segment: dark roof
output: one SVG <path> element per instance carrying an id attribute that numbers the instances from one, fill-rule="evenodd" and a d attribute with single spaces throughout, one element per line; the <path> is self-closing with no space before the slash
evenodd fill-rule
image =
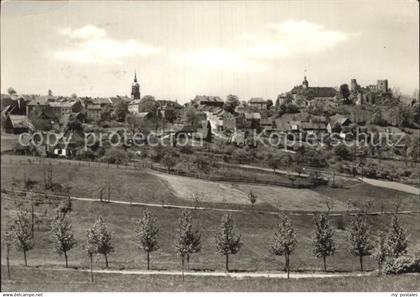
<path id="1" fill-rule="evenodd" d="M 290 130 L 290 126 L 287 120 L 283 118 L 278 118 L 274 120 L 275 126 L 278 131 L 286 131 Z"/>
<path id="2" fill-rule="evenodd" d="M 89 104 L 85 107 L 89 110 L 101 110 L 101 106 L 98 104 Z"/>
<path id="3" fill-rule="evenodd" d="M 259 97 L 258 98 L 254 97 L 255 98 L 251 98 L 249 102 L 250 103 L 258 103 L 260 104 L 267 103 L 267 100 L 264 99 Z"/>
<path id="4" fill-rule="evenodd" d="M 136 115 L 134 116 L 140 118 L 144 118 L 148 116 L 149 114 L 149 112 L 139 112 L 141 113 L 137 113 L 133 114 Z"/>
<path id="5" fill-rule="evenodd" d="M 325 123 L 307 122 L 301 122 L 301 128 L 304 130 L 326 130 L 326 128 L 327 128 Z"/>
<path id="6" fill-rule="evenodd" d="M 349 121 L 351 124 L 351 120 L 347 117 L 340 115 L 335 115 L 330 117 L 330 121 L 332 124 L 333 125 L 338 124 L 342 125 L 347 122 Z"/>
<path id="7" fill-rule="evenodd" d="M 245 115 L 245 119 L 261 119 L 261 114 L 256 112 L 252 112 L 254 113 L 247 113 L 243 114 Z"/>
<path id="8" fill-rule="evenodd" d="M 335 88 L 329 87 L 312 87 L 304 88 L 301 86 L 295 86 L 290 92 L 293 94 L 298 94 L 306 96 L 310 96 L 315 98 L 320 97 L 318 98 L 327 97 L 333 97 L 337 95 L 337 92 Z"/>
<path id="9" fill-rule="evenodd" d="M 93 103 L 96 104 L 106 105 L 107 104 L 112 104 L 112 100 L 111 102 L 110 98 L 96 98 L 92 99 Z"/>
<path id="10" fill-rule="evenodd" d="M 271 125 L 273 124 L 272 120 L 268 118 L 263 118 L 265 119 L 261 119 L 260 124 L 263 125 Z"/>
<path id="11" fill-rule="evenodd" d="M 224 101 L 218 96 L 213 96 L 197 95 L 194 99 L 193 101 L 198 102 L 216 102 L 223 103 Z"/>
<path id="12" fill-rule="evenodd" d="M 13 128 L 30 128 L 31 126 L 26 116 L 22 115 L 9 115 L 9 118 L 12 124 Z"/>

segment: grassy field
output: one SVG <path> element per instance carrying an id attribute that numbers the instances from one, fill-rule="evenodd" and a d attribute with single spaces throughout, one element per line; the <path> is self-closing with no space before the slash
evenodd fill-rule
<path id="1" fill-rule="evenodd" d="M 363 292 L 368 291 L 381 292 L 396 292 L 419 291 L 420 275 L 389 276 L 351 277 L 316 279 L 278 279 L 252 278 L 236 279 L 225 277 L 212 277 L 186 276 L 183 283 L 180 276 L 144 276 L 109 274 L 95 274 L 93 284 L 89 280 L 90 275 L 86 272 L 71 271 L 50 271 L 34 268 L 12 267 L 12 280 L 8 280 L 4 267 L 2 265 L 2 291 L 42 291 L 46 292 L 53 291 L 130 291 L 230 291 L 234 292 L 261 291 L 296 291 L 300 292 L 329 291 L 352 291 Z"/>
<path id="2" fill-rule="evenodd" d="M 245 205 L 250 205 L 248 195 L 251 190 L 257 197 L 256 206 L 268 204 L 278 210 L 326 211 L 325 201 L 328 197 L 326 195 L 320 194 L 311 189 L 296 189 L 284 187 L 272 186 L 268 186 L 240 183 L 233 183 L 213 182 L 178 176 L 161 173 L 156 173 L 157 176 L 166 181 L 176 196 L 191 200 L 194 193 L 199 193 L 204 202 Z M 347 210 L 347 205 L 340 201 L 336 201 L 334 210 L 339 211 L 343 211 Z"/>
<path id="3" fill-rule="evenodd" d="M 92 226 L 97 216 L 102 216 L 105 220 L 113 234 L 113 240 L 116 252 L 109 257 L 111 269 L 141 269 L 145 267 L 145 260 L 144 253 L 137 247 L 134 236 L 135 222 L 147 207 L 110 204 L 95 202 L 73 201 L 73 210 L 71 215 L 75 237 L 79 245 L 69 253 L 69 262 L 71 266 L 80 267 L 88 267 L 88 259 L 84 250 L 87 229 Z M 242 236 L 243 247 L 237 255 L 231 257 L 231 269 L 239 271 L 278 271 L 283 269 L 283 259 L 272 256 L 268 251 L 269 246 L 273 236 L 273 230 L 277 221 L 277 217 L 273 215 L 246 212 L 231 214 Z M 197 270 L 208 270 L 212 271 L 223 270 L 223 258 L 217 254 L 215 246 L 215 234 L 223 213 L 214 211 L 203 211 L 195 210 L 193 214 L 195 228 L 199 229 L 202 235 L 202 252 L 191 257 L 191 268 Z M 157 216 L 160 231 L 158 239 L 161 249 L 151 255 L 151 269 L 175 270 L 179 269 L 179 258 L 176 252 L 175 243 L 176 224 L 182 210 L 163 208 L 148 208 Z M 37 223 L 35 230 L 35 248 L 28 253 L 29 265 L 63 265 L 63 258 L 54 253 L 49 231 L 50 220 L 55 214 L 54 205 L 36 205 L 35 210 L 41 222 Z M 297 215 L 292 218 L 297 233 L 298 245 L 291 259 L 291 266 L 294 271 L 312 271 L 321 269 L 321 261 L 312 255 L 311 234 L 313 227 L 312 215 Z M 328 268 L 333 271 L 353 271 L 358 269 L 358 262 L 348 251 L 348 235 L 346 230 L 336 228 L 337 253 L 328 259 Z M 401 215 L 402 221 L 410 232 L 409 243 L 410 250 L 413 254 L 420 246 L 420 226 L 412 223 L 420 220 L 420 214 Z M 15 214 L 16 200 L 25 200 L 18 197 L 8 199 L 8 195 L 2 195 L 2 231 Z M 370 221 L 375 232 L 388 226 L 390 218 L 385 215 L 372 217 Z M 12 263 L 19 264 L 23 262 L 22 252 L 12 251 L 11 256 Z M 370 270 L 376 268 L 373 259 L 366 257 L 365 267 Z M 98 255 L 95 259 L 95 266 L 99 268 L 104 266 L 104 258 Z M 341 218 L 336 216 L 332 225 L 339 227 L 338 222 Z M 2 244 L 2 259 L 5 260 L 4 248 Z M 350 218 L 344 217 L 345 224 Z"/>
<path id="4" fill-rule="evenodd" d="M 197 179 L 172 175 L 148 170 L 137 170 L 109 168 L 104 164 L 92 164 L 92 167 L 80 166 L 76 163 L 67 162 L 53 167 L 53 181 L 58 184 L 70 186 L 72 196 L 98 198 L 99 188 L 103 187 L 103 196 L 107 197 L 107 185 L 110 184 L 110 192 L 111 200 L 130 201 L 137 202 L 182 205 L 195 205 L 194 194 L 199 194 L 200 200 L 199 206 L 241 209 L 250 209 L 251 207 L 248 196 L 249 191 L 253 191 L 257 196 L 255 209 L 272 211 L 285 210 L 316 211 L 326 211 L 325 201 L 330 197 L 318 193 L 311 189 L 295 189 L 283 187 L 240 183 L 213 182 Z M 17 163 L 17 157 L 13 157 L 14 163 L 3 162 L 1 166 L 4 173 L 1 178 L 3 187 L 10 189 L 13 181 L 17 181 L 16 188 L 23 188 L 23 179 L 25 175 L 37 183 L 33 186 L 35 191 L 44 191 L 43 171 L 46 166 L 27 162 Z M 336 201 L 334 211 L 347 211 L 347 204 L 340 201 Z"/>
<path id="5" fill-rule="evenodd" d="M 74 267 L 88 267 L 88 259 L 84 250 L 87 229 L 92 226 L 97 216 L 103 217 L 112 233 L 115 252 L 109 256 L 111 269 L 145 269 L 145 254 L 137 247 L 134 237 L 134 224 L 146 208 L 158 217 L 160 231 L 158 240 L 161 249 L 151 254 L 151 268 L 157 270 L 180 270 L 180 261 L 174 246 L 177 221 L 182 211 L 178 209 L 110 204 L 96 202 L 73 201 L 72 223 L 78 245 L 69 253 L 69 266 Z M 157 203 L 161 198 L 167 202 L 182 204 L 194 203 L 187 197 L 179 197 L 179 190 L 173 182 L 164 177 L 132 170 L 67 166 L 54 167 L 55 181 L 70 184 L 74 195 L 87 196 L 94 193 L 95 185 L 111 180 L 119 186 L 113 188 L 112 199 L 125 200 L 125 193 L 136 193 L 132 201 Z M 234 207 L 242 206 L 247 212 L 231 214 L 242 236 L 243 247 L 237 255 L 231 257 L 231 269 L 237 271 L 279 271 L 283 269 L 283 259 L 274 257 L 268 251 L 277 220 L 275 215 L 261 214 L 258 209 L 252 210 L 248 205 L 222 200 L 216 203 L 209 201 L 205 203 L 215 206 Z M 219 271 L 224 269 L 224 259 L 217 254 L 215 247 L 215 233 L 219 225 L 223 212 L 206 210 L 193 210 L 194 226 L 199 229 L 202 235 L 202 252 L 191 257 L 191 269 L 199 271 Z M 39 219 L 35 229 L 35 248 L 28 253 L 28 262 L 30 266 L 42 265 L 52 267 L 64 267 L 64 259 L 54 253 L 48 228 L 58 203 L 35 205 L 35 211 Z M 313 220 L 311 215 L 299 214 L 291 216 L 297 233 L 298 246 L 291 258 L 291 270 L 296 271 L 316 271 L 322 269 L 321 261 L 312 255 L 311 235 L 313 228 Z M 349 201 L 355 206 L 368 199 L 372 199 L 375 205 L 384 200 L 390 208 L 397 192 L 390 190 L 385 190 L 366 185 L 357 185 L 347 190 L 322 187 L 314 190 L 314 203 L 327 195 L 336 200 L 335 205 L 344 205 Z M 358 261 L 349 252 L 347 225 L 350 218 L 344 215 L 332 218 L 337 246 L 337 253 L 328 259 L 328 270 L 333 271 L 355 271 L 359 269 Z M 275 207 L 287 207 L 291 209 L 308 209 L 317 206 L 310 204 L 311 194 L 302 190 L 278 188 L 278 194 L 270 187 L 258 186 L 257 192 L 262 198 L 259 207 L 266 206 L 274 207 L 269 201 L 277 196 L 285 201 Z M 36 165 L 21 166 L 2 163 L 2 186 L 10 187 L 13 176 L 22 179 L 24 169 L 29 177 L 42 183 L 42 170 Z M 16 195 L 2 194 L 1 222 L 3 231 L 11 219 L 15 216 L 17 204 L 29 208 L 29 201 L 24 197 Z M 420 221 L 420 214 L 401 215 L 401 220 L 409 232 L 409 250 L 412 255 L 420 249 L 420 225 L 414 223 Z M 183 287 L 172 286 L 162 277 L 160 287 L 158 279 L 153 285 L 136 284 L 134 290 L 151 290 L 155 289 L 182 290 Z M 390 220 L 389 214 L 369 217 L 374 233 L 388 227 Z M 274 284 L 280 280 L 262 280 L 268 287 L 261 286 L 261 290 L 292 290 L 288 283 Z M 231 285 L 223 279 L 219 285 L 203 279 L 203 288 L 210 290 L 225 290 Z M 418 207 L 415 196 L 402 193 L 398 195 L 404 199 L 401 209 Z M 22 265 L 23 257 L 21 252 L 13 250 L 10 255 L 12 265 Z M 228 185 L 241 193 L 246 193 L 250 186 L 242 184 Z M 369 270 L 376 269 L 375 264 L 371 258 L 365 257 L 365 268 Z M 99 269 L 104 267 L 104 257 L 96 256 L 94 266 Z M 74 283 L 68 284 L 68 290 L 77 289 L 79 276 L 75 276 Z M 46 285 L 45 290 L 53 289 L 60 281 L 59 277 L 56 282 Z M 198 186 L 198 189 L 210 191 L 215 185 Z M 366 288 L 379 288 L 373 278 L 372 283 L 366 284 Z M 25 287 L 25 282 L 31 282 L 25 278 L 22 282 L 8 284 Z M 82 290 L 90 290 L 91 284 L 80 284 Z M 317 280 L 326 288 L 331 280 Z M 2 241 L 2 263 L 5 263 L 4 245 Z M 217 193 L 222 194 L 230 189 L 221 187 Z M 231 288 L 242 289 L 238 281 Z M 130 284 L 130 276 L 120 282 Z M 184 290 L 196 289 L 194 283 Z M 189 180 L 200 185 L 201 181 Z M 314 284 L 308 283 L 308 290 Z M 387 281 L 380 286 L 388 286 Z M 359 282 L 355 279 L 354 286 Z"/>

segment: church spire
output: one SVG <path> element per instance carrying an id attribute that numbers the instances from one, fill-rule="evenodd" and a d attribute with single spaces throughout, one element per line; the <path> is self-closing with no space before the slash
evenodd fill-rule
<path id="1" fill-rule="evenodd" d="M 132 99 L 140 99 L 140 86 L 138 82 L 137 81 L 137 77 L 136 72 L 135 70 L 134 78 L 134 82 L 132 84 L 132 91 L 131 93 Z"/>

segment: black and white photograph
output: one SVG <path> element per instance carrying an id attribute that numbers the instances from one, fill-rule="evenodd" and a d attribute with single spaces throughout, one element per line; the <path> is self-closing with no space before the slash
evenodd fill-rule
<path id="1" fill-rule="evenodd" d="M 289 295 L 363 296 L 420 297 L 420 125 L 419 86 L 419 0 L 379 0 L 155 1 L 1 0 L 1 295 L 15 297 L 70 296 L 152 296 L 155 292 L 223 295 L 268 292 Z"/>

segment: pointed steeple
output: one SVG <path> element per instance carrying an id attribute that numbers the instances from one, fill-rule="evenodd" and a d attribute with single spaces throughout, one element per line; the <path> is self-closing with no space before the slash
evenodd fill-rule
<path id="1" fill-rule="evenodd" d="M 140 86 L 138 82 L 137 81 L 137 77 L 136 72 L 135 70 L 134 78 L 134 82 L 132 84 L 132 91 L 131 93 L 132 99 L 140 99 Z"/>

